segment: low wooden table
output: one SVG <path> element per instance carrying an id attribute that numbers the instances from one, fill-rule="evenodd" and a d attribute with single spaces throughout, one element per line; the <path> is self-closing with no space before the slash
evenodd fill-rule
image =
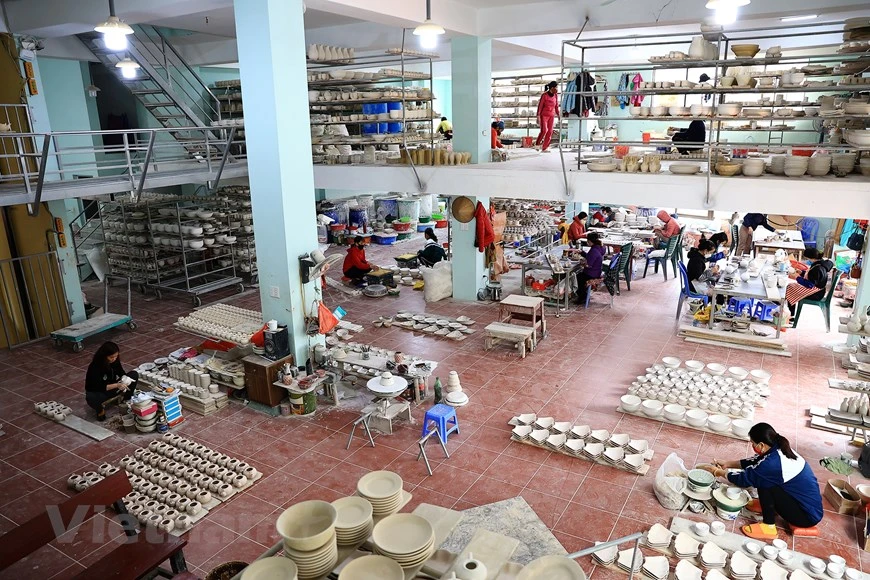
<path id="1" fill-rule="evenodd" d="M 496 322 L 489 325 L 485 328 L 485 346 L 486 350 L 490 350 L 497 341 L 503 341 L 508 342 L 516 346 L 520 352 L 521 358 L 525 358 L 526 350 L 532 350 L 532 344 L 534 343 L 535 331 L 534 327 L 523 326 Z"/>
<path id="2" fill-rule="evenodd" d="M 499 322 L 515 326 L 514 321 L 530 322 L 533 332 L 531 336 L 532 340 L 530 349 L 534 350 L 537 345 L 537 333 L 540 329 L 542 341 L 546 334 L 546 322 L 544 308 L 545 298 L 511 294 L 499 302 Z"/>

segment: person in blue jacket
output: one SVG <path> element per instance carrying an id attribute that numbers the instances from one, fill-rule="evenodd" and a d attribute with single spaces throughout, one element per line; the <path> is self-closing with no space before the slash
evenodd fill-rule
<path id="1" fill-rule="evenodd" d="M 755 487 L 759 497 L 745 507 L 751 511 L 762 514 L 763 522 L 742 526 L 741 530 L 745 535 L 757 540 L 771 540 L 777 538 L 774 516 L 778 515 L 788 523 L 797 535 L 817 535 L 816 525 L 823 519 L 823 507 L 818 482 L 809 464 L 791 448 L 788 439 L 777 433 L 773 427 L 766 423 L 757 423 L 749 430 L 749 437 L 756 457 L 734 461 L 714 461 L 713 465 L 705 468 L 716 477 L 725 477 L 732 484 L 744 488 Z"/>

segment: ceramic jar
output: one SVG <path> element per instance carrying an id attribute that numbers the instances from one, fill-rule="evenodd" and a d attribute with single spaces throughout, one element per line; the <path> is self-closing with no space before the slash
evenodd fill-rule
<path id="1" fill-rule="evenodd" d="M 191 501 L 188 505 L 186 510 L 188 514 L 194 516 L 198 514 L 202 509 L 202 505 L 200 501 Z M 209 493 L 208 497 L 208 501 L 211 501 L 211 497 Z"/>
<path id="2" fill-rule="evenodd" d="M 159 521 L 158 528 L 161 532 L 167 533 L 173 531 L 174 527 L 174 520 L 169 518 L 165 518 Z"/>
<path id="3" fill-rule="evenodd" d="M 236 488 L 240 488 L 244 487 L 248 483 L 248 479 L 243 475 L 236 475 L 232 480 L 232 485 Z"/>
<path id="4" fill-rule="evenodd" d="M 484 563 L 474 558 L 473 553 L 469 552 L 468 557 L 457 562 L 454 566 L 452 570 L 458 580 L 486 580 L 487 576 L 487 569 Z"/>
<path id="5" fill-rule="evenodd" d="M 185 514 L 180 514 L 175 520 L 175 529 L 183 531 L 188 529 L 191 527 L 192 523 L 189 515 Z"/>
<path id="6" fill-rule="evenodd" d="M 149 509 L 142 509 L 136 517 L 141 525 L 144 526 L 147 524 L 149 518 L 151 517 L 152 513 Z"/>
<path id="7" fill-rule="evenodd" d="M 221 484 L 218 488 L 218 493 L 219 497 L 224 498 L 229 497 L 233 493 L 233 489 L 231 485 L 225 484 Z"/>

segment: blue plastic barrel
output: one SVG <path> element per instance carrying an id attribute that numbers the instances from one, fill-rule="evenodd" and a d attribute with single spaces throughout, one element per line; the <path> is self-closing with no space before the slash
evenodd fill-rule
<path id="1" fill-rule="evenodd" d="M 362 105 L 362 112 L 366 115 L 376 115 L 388 113 L 388 103 L 371 103 Z M 387 123 L 367 123 L 362 125 L 362 132 L 365 134 L 378 134 L 387 132 Z"/>

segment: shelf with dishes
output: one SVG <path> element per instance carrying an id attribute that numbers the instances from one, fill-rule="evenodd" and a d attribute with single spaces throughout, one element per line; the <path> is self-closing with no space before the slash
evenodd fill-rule
<path id="1" fill-rule="evenodd" d="M 331 73 L 309 73 L 308 80 L 308 86 L 313 89 L 335 87 L 351 87 L 372 86 L 384 83 L 399 83 L 403 82 L 402 76 L 398 75 L 378 73 L 365 73 L 358 71 L 334 71 Z M 427 81 L 432 79 L 428 74 L 407 72 L 404 81 Z M 366 76 L 349 78 L 340 72 L 348 72 L 352 74 L 361 74 Z M 342 75 L 338 77 L 331 77 L 332 74 Z M 326 75 L 328 78 L 322 78 L 321 75 Z M 313 76 L 317 76 L 316 80 L 312 80 Z"/>

